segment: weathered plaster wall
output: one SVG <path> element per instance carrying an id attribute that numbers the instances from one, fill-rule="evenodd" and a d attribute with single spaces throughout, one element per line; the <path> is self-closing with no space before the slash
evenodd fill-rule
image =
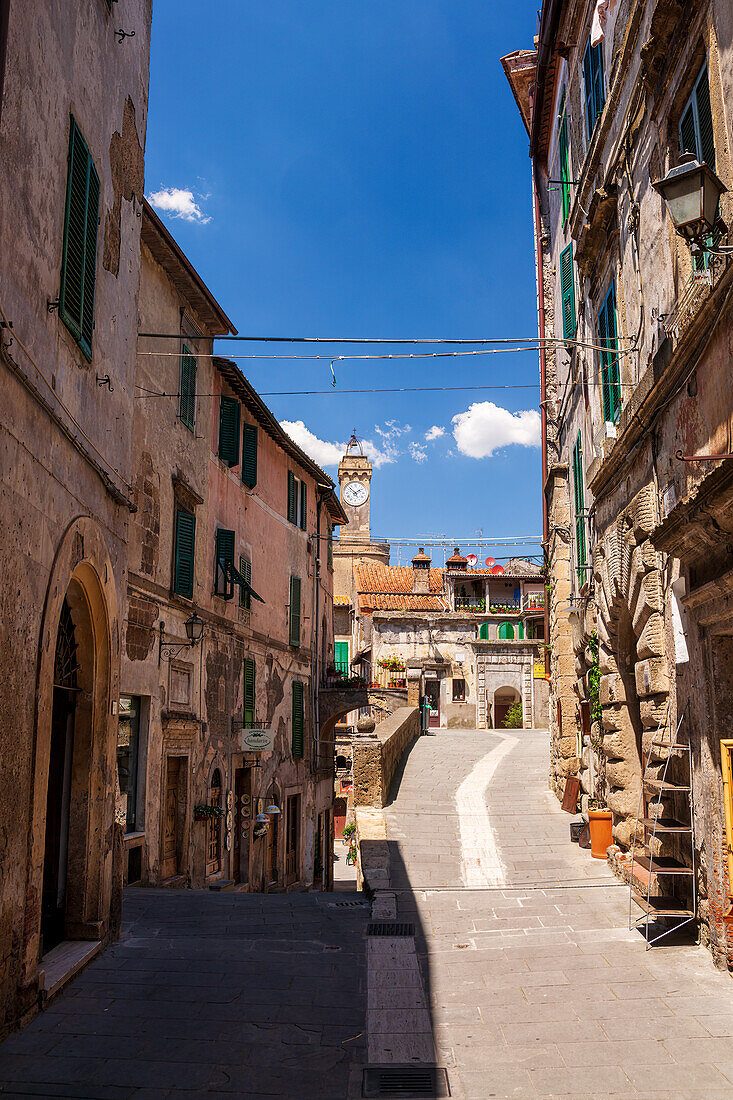
<path id="1" fill-rule="evenodd" d="M 402 759 L 412 743 L 420 734 L 420 713 L 418 707 L 404 707 L 377 726 L 375 732 L 368 737 L 355 738 L 352 743 L 354 792 L 353 798 L 355 806 L 384 806 L 388 799 L 393 778 Z"/>

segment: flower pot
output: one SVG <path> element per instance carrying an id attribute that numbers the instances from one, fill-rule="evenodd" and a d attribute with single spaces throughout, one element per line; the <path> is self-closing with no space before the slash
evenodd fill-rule
<path id="1" fill-rule="evenodd" d="M 612 814 L 610 810 L 593 810 L 589 809 L 588 813 L 591 841 L 591 855 L 598 859 L 606 859 L 606 850 L 613 843 L 612 826 Z"/>

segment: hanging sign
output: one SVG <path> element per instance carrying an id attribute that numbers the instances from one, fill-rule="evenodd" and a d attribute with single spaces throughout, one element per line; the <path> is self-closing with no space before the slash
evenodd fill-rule
<path id="1" fill-rule="evenodd" d="M 240 731 L 240 742 L 243 751 L 255 752 L 272 751 L 274 747 L 274 729 L 267 729 L 243 728 Z"/>

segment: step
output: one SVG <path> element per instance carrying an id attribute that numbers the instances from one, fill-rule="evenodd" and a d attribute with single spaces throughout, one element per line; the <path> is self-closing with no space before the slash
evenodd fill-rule
<path id="1" fill-rule="evenodd" d="M 691 918 L 695 916 L 694 911 L 686 906 L 682 900 L 672 896 L 652 896 L 647 900 L 646 896 L 641 894 L 635 890 L 632 890 L 632 899 L 648 916 Z"/>
<path id="2" fill-rule="evenodd" d="M 645 779 L 643 784 L 645 788 L 660 793 L 690 792 L 690 785 L 680 785 L 656 779 Z"/>
<path id="3" fill-rule="evenodd" d="M 208 889 L 215 892 L 232 892 L 232 888 L 236 886 L 237 882 L 231 879 L 222 879 L 208 883 Z"/>
<path id="4" fill-rule="evenodd" d="M 642 867 L 651 874 L 692 875 L 693 873 L 692 868 L 685 865 L 672 857 L 657 856 L 652 858 L 646 855 L 636 857 L 635 861 Z"/>
<path id="5" fill-rule="evenodd" d="M 672 834 L 690 834 L 692 831 L 692 827 L 671 817 L 645 818 L 641 820 L 647 829 L 655 831 L 657 835 L 665 833 Z"/>

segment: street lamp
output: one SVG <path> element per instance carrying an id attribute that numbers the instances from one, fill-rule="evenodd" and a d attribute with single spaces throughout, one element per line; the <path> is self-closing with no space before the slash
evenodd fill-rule
<path id="1" fill-rule="evenodd" d="M 165 623 L 161 620 L 159 624 L 159 665 L 163 658 L 174 658 L 186 648 L 192 648 L 200 642 L 204 633 L 204 622 L 194 610 L 191 616 L 185 621 L 184 626 L 187 638 L 186 642 L 165 643 L 164 638 Z"/>
<path id="2" fill-rule="evenodd" d="M 680 164 L 668 172 L 666 176 L 651 184 L 665 201 L 676 231 L 696 248 L 724 256 L 733 252 L 733 246 L 712 246 L 704 238 L 711 233 L 718 219 L 718 206 L 721 195 L 728 190 L 722 182 L 707 164 L 698 162 L 693 153 L 685 153 L 680 159 Z"/>

